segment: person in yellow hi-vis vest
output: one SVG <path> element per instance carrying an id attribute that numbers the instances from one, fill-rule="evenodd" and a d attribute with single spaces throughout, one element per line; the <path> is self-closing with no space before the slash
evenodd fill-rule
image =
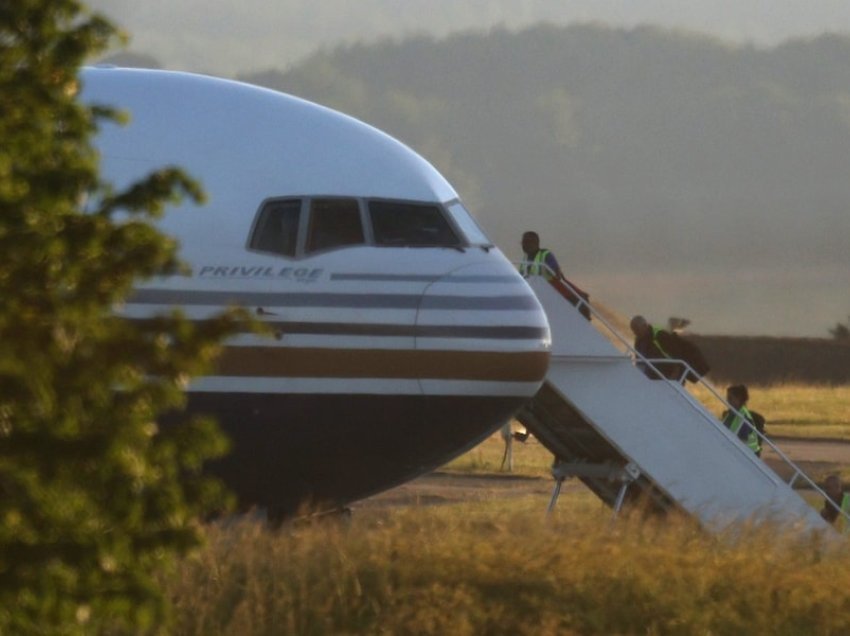
<path id="1" fill-rule="evenodd" d="M 738 413 L 733 410 L 723 412 L 723 424 L 752 450 L 758 457 L 761 453 L 761 444 L 755 428 L 753 418 L 746 406 L 749 396 L 747 387 L 743 384 L 727 387 L 727 401 Z"/>
<path id="2" fill-rule="evenodd" d="M 844 491 L 842 481 L 839 475 L 835 474 L 831 474 L 826 479 L 823 487 L 827 498 L 820 513 L 823 519 L 846 532 L 848 529 L 844 516 L 839 513 L 850 514 L 850 494 Z"/>
<path id="3" fill-rule="evenodd" d="M 563 277 L 558 261 L 550 250 L 541 248 L 539 235 L 533 231 L 525 231 L 522 236 L 521 245 L 525 258 L 520 266 L 520 272 L 524 277 L 533 276 L 543 276 L 549 281 Z"/>
<path id="4" fill-rule="evenodd" d="M 652 325 L 642 315 L 635 315 L 630 322 L 630 328 L 635 336 L 633 347 L 635 351 L 648 360 L 655 361 L 648 364 L 639 359 L 636 360 L 636 365 L 649 379 L 656 380 L 668 379 L 681 381 L 683 385 L 685 380 L 696 382 L 711 369 L 702 353 L 694 344 L 672 331 L 667 331 Z M 681 362 L 687 363 L 693 370 L 684 375 L 685 367 Z"/>
<path id="5" fill-rule="evenodd" d="M 592 319 L 589 304 L 589 294 L 577 286 L 565 277 L 555 256 L 550 250 L 541 248 L 539 235 L 533 231 L 525 231 L 522 236 L 521 245 L 524 255 L 523 261 L 519 267 L 520 274 L 525 278 L 532 276 L 542 276 L 566 299 L 574 306 L 578 306 L 578 311 L 588 320 Z"/>

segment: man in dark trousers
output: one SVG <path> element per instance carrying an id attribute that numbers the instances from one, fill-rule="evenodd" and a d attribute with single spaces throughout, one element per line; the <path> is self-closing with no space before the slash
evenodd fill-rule
<path id="1" fill-rule="evenodd" d="M 653 368 L 639 359 L 637 363 L 638 368 L 649 378 L 654 380 L 665 379 L 680 381 L 684 384 L 685 379 L 695 382 L 708 371 L 709 367 L 700 351 L 694 345 L 675 334 L 653 326 L 642 316 L 638 315 L 631 318 L 630 327 L 635 336 L 634 349 L 645 358 L 652 361 Z M 688 373 L 687 378 L 683 377 L 685 368 L 678 360 L 686 362 L 697 373 Z"/>

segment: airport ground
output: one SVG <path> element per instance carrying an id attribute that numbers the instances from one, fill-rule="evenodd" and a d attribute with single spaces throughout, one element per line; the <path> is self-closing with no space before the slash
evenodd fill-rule
<path id="1" fill-rule="evenodd" d="M 542 512 L 546 510 L 555 483 L 547 471 L 553 457 L 532 437 L 525 444 L 514 443 L 514 470 L 509 472 L 500 467 L 504 446 L 498 433 L 447 467 L 355 504 L 352 510 L 431 505 L 504 501 L 525 497 L 537 497 Z M 791 437 L 773 438 L 778 447 L 807 474 L 820 483 L 827 474 L 838 473 L 850 480 L 850 441 L 839 439 L 807 439 Z M 766 449 L 762 457 L 774 470 L 787 479 L 791 472 L 771 449 Z M 573 479 L 564 483 L 561 490 L 564 494 L 585 489 L 580 481 Z M 805 490 L 804 484 L 800 484 L 801 490 Z"/>

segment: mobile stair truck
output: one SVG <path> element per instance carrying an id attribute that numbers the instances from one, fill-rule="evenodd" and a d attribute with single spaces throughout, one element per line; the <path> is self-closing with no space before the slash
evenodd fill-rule
<path id="1" fill-rule="evenodd" d="M 718 531 L 736 522 L 770 520 L 783 525 L 823 530 L 831 527 L 792 487 L 801 481 L 825 497 L 820 488 L 768 439 L 761 435 L 762 446 L 771 448 L 790 471 L 790 480 L 783 479 L 731 432 L 677 380 L 650 380 L 635 363 L 654 369 L 653 361 L 645 359 L 591 306 L 590 322 L 541 275 L 526 279 L 546 311 L 552 334 L 552 358 L 545 382 L 533 400 L 516 417 L 556 457 L 552 472 L 556 482 L 548 511 L 555 507 L 563 480 L 575 476 L 613 509 L 615 516 L 626 500 L 639 499 L 651 509 L 661 512 L 677 509 L 696 518 L 704 527 Z M 731 408 L 712 386 L 700 379 L 719 402 Z M 682 362 L 683 375 L 693 370 Z"/>

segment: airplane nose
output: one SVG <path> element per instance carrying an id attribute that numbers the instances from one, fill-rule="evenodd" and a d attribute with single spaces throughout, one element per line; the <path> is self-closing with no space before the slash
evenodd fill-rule
<path id="1" fill-rule="evenodd" d="M 406 481 L 443 465 L 485 439 L 506 422 L 537 392 L 549 367 L 550 329 L 541 305 L 524 279 L 506 262 L 469 264 L 441 275 L 403 273 L 350 275 L 337 279 L 350 285 L 354 275 L 374 286 L 374 280 L 388 279 L 397 287 L 416 285 L 416 293 L 331 294 L 332 301 L 352 304 L 331 320 L 311 323 L 291 321 L 283 329 L 291 333 L 242 361 L 255 362 L 251 383 L 239 384 L 240 390 L 196 392 L 190 395 L 189 409 L 216 414 L 233 441 L 231 454 L 219 461 L 211 470 L 232 486 L 242 501 L 274 506 L 277 510 L 293 512 L 306 500 L 325 508 L 353 501 Z M 344 329 L 348 347 L 316 346 Z M 231 352 L 229 373 L 221 373 L 230 386 L 241 368 Z M 300 294 L 297 296 L 317 303 L 319 310 L 328 302 L 327 295 Z M 285 316 L 272 317 L 283 323 Z"/>
<path id="2" fill-rule="evenodd" d="M 526 399 L 532 397 L 540 387 L 547 371 L 551 338 L 546 316 L 538 300 L 523 278 L 511 267 L 497 263 L 470 264 L 453 271 L 434 282 L 424 292 L 416 318 L 416 350 L 431 358 L 432 363 L 420 380 L 424 395 L 473 395 L 481 397 Z"/>

